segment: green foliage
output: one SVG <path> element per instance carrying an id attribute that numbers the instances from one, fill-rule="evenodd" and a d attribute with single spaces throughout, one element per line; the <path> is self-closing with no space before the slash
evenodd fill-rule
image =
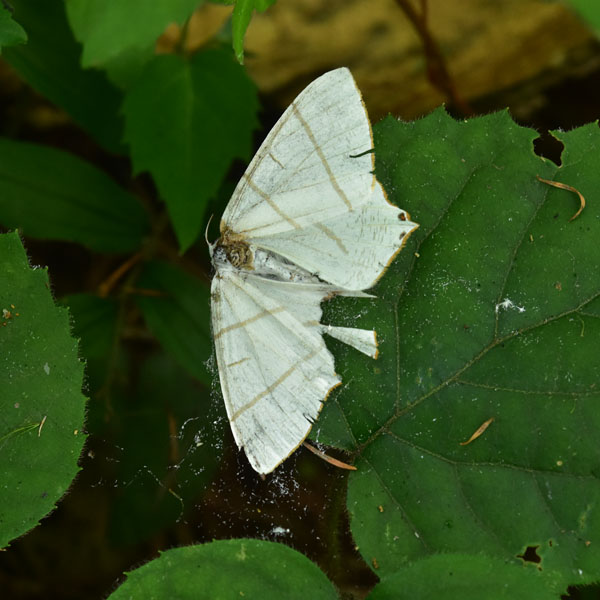
<path id="1" fill-rule="evenodd" d="M 117 322 L 118 304 L 113 298 L 103 298 L 85 293 L 81 293 L 62 298 L 62 303 L 69 307 L 73 320 L 73 332 L 80 340 L 80 349 L 86 360 L 103 358 L 110 354 L 117 333 Z"/>
<path id="2" fill-rule="evenodd" d="M 16 22 L 12 19 L 12 15 L 7 9 L 0 6 L 0 52 L 3 47 L 11 46 L 21 44 L 27 42 L 27 35 L 24 29 Z"/>
<path id="3" fill-rule="evenodd" d="M 223 600 L 244 598 L 285 598 L 291 600 L 304 600 L 308 597 L 317 600 L 334 600 L 338 598 L 335 589 L 325 576 L 314 564 L 301 554 L 281 544 L 251 539 L 219 540 L 200 546 L 174 549 L 164 552 L 159 558 L 128 574 L 126 582 L 109 597 L 113 600 L 135 597 L 177 598 L 203 600 L 216 599 Z"/>
<path id="4" fill-rule="evenodd" d="M 244 53 L 243 44 L 245 35 L 254 11 L 263 12 L 268 8 L 274 4 L 277 0 L 211 0 L 214 4 L 234 5 L 234 8 L 231 20 L 231 36 L 236 57 L 241 65 L 244 61 Z"/>
<path id="5" fill-rule="evenodd" d="M 336 346 L 342 377 L 353 382 L 332 398 L 317 426 L 318 439 L 356 451 L 358 470 L 349 477 L 348 504 L 354 537 L 366 562 L 377 566 L 377 575 L 385 577 L 436 553 L 480 552 L 518 565 L 527 547 L 536 547 L 545 577 L 567 583 L 596 581 L 599 576 L 600 491 L 597 452 L 600 330 L 598 324 L 600 284 L 600 207 L 592 200 L 575 220 L 568 221 L 580 205 L 576 195 L 538 182 L 536 175 L 574 185 L 590 200 L 600 184 L 597 166 L 598 128 L 593 124 L 559 136 L 566 147 L 562 167 L 540 159 L 531 152 L 535 132 L 515 126 L 506 113 L 456 123 L 441 110 L 412 124 L 388 118 L 376 127 L 377 171 L 393 201 L 409 211 L 420 227 L 374 293 L 379 299 L 361 302 L 359 327 L 373 327 L 381 334 L 380 359 L 376 364 Z M 491 426 L 470 444 L 462 445 L 481 424 L 493 418 Z"/>
<path id="6" fill-rule="evenodd" d="M 84 420 L 85 399 L 81 392 L 83 367 L 77 356 L 77 342 L 71 337 L 68 311 L 55 306 L 48 288 L 48 278 L 46 270 L 30 268 L 18 234 L 0 234 L 0 409 L 2 416 L 0 436 L 0 479 L 2 483 L 2 501 L 0 505 L 0 547 L 5 547 L 10 541 L 31 529 L 50 511 L 69 487 L 78 470 L 77 462 L 85 439 L 82 429 Z"/>
<path id="7" fill-rule="evenodd" d="M 433 597 L 445 598 L 443 600 L 463 600 L 467 598 L 476 598 L 480 600 L 522 599 L 527 600 L 556 600 L 560 589 L 552 580 L 548 581 L 540 571 L 533 567 L 527 568 L 483 555 L 471 554 L 439 554 L 402 567 L 392 575 L 383 578 L 368 597 L 368 600 L 394 600 L 400 598 L 409 598 L 413 600 L 427 600 Z"/>
<path id="8" fill-rule="evenodd" d="M 139 0 L 124 2 L 120 0 L 66 0 L 66 9 L 71 26 L 76 38 L 83 44 L 82 65 L 86 67 L 102 65 L 117 56 L 131 49 L 145 48 L 152 44 L 170 23 L 183 23 L 198 5 L 198 0 L 154 0 L 150 2 Z"/>
<path id="9" fill-rule="evenodd" d="M 16 3 L 14 16 L 26 29 L 28 36 L 28 44 L 5 49 L 2 56 L 32 88 L 66 111 L 71 118 L 107 149 L 114 152 L 121 152 L 122 120 L 118 113 L 121 100 L 119 93 L 108 81 L 103 73 L 93 70 L 84 70 L 80 64 L 81 47 L 75 40 L 66 20 L 64 5 L 61 0 L 20 0 Z"/>
<path id="10" fill-rule="evenodd" d="M 275 0 L 236 0 L 232 18 L 233 47 L 238 61 L 242 64 L 244 58 L 243 43 L 244 37 L 254 11 L 264 12 L 270 6 L 275 3 Z"/>
<path id="11" fill-rule="evenodd" d="M 600 31 L 600 7 L 597 2 L 590 2 L 590 0 L 569 0 L 569 2 L 575 9 L 589 24 L 598 34 Z"/>
<path id="12" fill-rule="evenodd" d="M 87 361 L 88 385 L 95 394 L 88 416 L 88 428 L 99 437 L 110 436 L 120 451 L 111 474 L 115 481 L 126 483 L 113 503 L 107 532 L 114 545 L 131 545 L 147 539 L 182 517 L 182 512 L 212 481 L 221 458 L 217 448 L 221 445 L 226 419 L 224 407 L 213 402 L 199 383 L 189 376 L 169 357 L 159 352 L 143 358 L 136 377 L 132 377 L 134 358 L 121 347 L 118 337 L 123 325 L 123 301 L 86 294 L 76 294 L 63 298 L 73 317 L 73 331 L 80 339 L 81 352 Z M 150 304 L 148 322 L 152 323 L 153 310 L 165 309 L 167 315 L 175 315 L 174 326 L 177 330 L 182 309 L 188 308 L 192 298 L 181 294 L 203 293 L 204 288 L 189 275 L 164 263 L 152 262 L 147 265 L 137 283 L 164 290 L 165 297 L 153 298 L 159 305 Z M 205 381 L 209 378 L 201 362 L 195 369 Z M 196 342 L 192 323 L 187 333 L 192 342 Z M 110 411 L 112 427 L 106 427 L 107 407 Z M 198 355 L 198 348 L 190 347 L 192 356 Z M 174 299 L 166 295 L 171 289 Z"/>
<path id="13" fill-rule="evenodd" d="M 148 227 L 146 215 L 137 199 L 124 190 L 102 171 L 70 154 L 47 147 L 0 138 L 0 223 L 7 227 L 20 227 L 25 234 L 40 238 L 73 241 L 99 251 L 110 252 L 126 252 L 138 248 Z"/>
<path id="14" fill-rule="evenodd" d="M 193 376 L 206 383 L 210 383 L 213 375 L 207 371 L 207 362 L 212 352 L 212 341 L 209 322 L 207 318 L 210 300 L 208 286 L 184 271 L 162 262 L 151 262 L 146 265 L 138 283 L 145 290 L 150 290 L 152 294 L 139 294 L 136 300 L 149 328 L 161 343 L 184 368 Z"/>
<path id="15" fill-rule="evenodd" d="M 116 480 L 128 483 L 113 505 L 109 533 L 111 540 L 119 546 L 142 542 L 164 530 L 183 516 L 186 509 L 213 480 L 221 459 L 220 446 L 226 424 L 223 406 L 215 406 L 209 395 L 203 394 L 203 388 L 164 354 L 155 354 L 144 361 L 140 368 L 139 383 L 132 393 L 115 396 L 114 411 L 123 417 L 120 424 L 124 433 L 118 442 L 122 451 L 115 473 Z M 180 449 L 180 454 L 172 456 L 174 445 L 172 423 L 184 424 L 176 431 L 176 447 Z"/>
<path id="16" fill-rule="evenodd" d="M 371 598 L 480 597 L 558 598 L 568 587 L 600 580 L 600 493 L 597 443 L 600 366 L 600 211 L 597 204 L 599 131 L 595 124 L 555 135 L 565 146 L 560 168 L 532 153 L 533 130 L 517 127 L 505 112 L 458 123 L 441 110 L 412 124 L 388 118 L 375 127 L 377 173 L 391 199 L 421 224 L 374 291 L 376 299 L 337 298 L 325 305 L 326 323 L 376 329 L 381 353 L 376 363 L 334 340 L 328 340 L 345 385 L 331 394 L 312 437 L 347 451 L 358 470 L 349 476 L 347 503 L 354 543 L 380 581 Z M 142 543 L 183 519 L 215 477 L 226 421 L 211 360 L 208 260 L 203 242 L 195 248 L 212 208 L 217 218 L 236 177 L 225 178 L 235 160 L 249 160 L 258 107 L 255 88 L 230 51 L 212 45 L 193 54 L 155 55 L 155 40 L 169 23 L 186 21 L 197 0 L 142 2 L 67 0 L 67 14 L 60 0 L 18 0 L 14 16 L 30 37 L 27 44 L 5 48 L 3 56 L 27 83 L 62 109 L 107 151 L 127 156 L 116 161 L 95 148 L 85 154 L 101 168 L 58 149 L 0 138 L 0 223 L 35 238 L 75 242 L 100 253 L 133 253 L 123 266 L 104 256 L 90 280 L 102 293 L 78 293 L 65 297 L 87 366 L 86 384 L 93 398 L 86 423 L 93 437 L 120 451 L 110 471 L 120 489 L 105 528 L 113 545 Z M 16 233 L 0 236 L 0 327 L 0 372 L 4 431 L 0 434 L 2 494 L 0 529 L 3 544 L 33 527 L 51 509 L 72 481 L 83 442 L 82 372 L 66 311 L 53 305 L 45 271 L 30 269 Z M 241 597 L 337 597 L 337 592 L 316 565 L 286 546 L 253 540 L 232 540 L 167 551 L 160 558 L 133 572 L 114 596 Z M 243 61 L 243 35 L 254 10 L 266 10 L 272 0 L 238 0 L 231 19 L 236 59 Z M 25 40 L 5 10 L 0 13 L 0 46 Z M 575 186 L 588 200 L 582 214 L 570 221 L 580 204 L 576 194 L 541 183 L 537 176 Z M 127 180 L 128 161 L 151 176 Z M 202 263 L 202 277 L 182 266 Z M 464 445 L 484 422 L 490 426 Z"/>
<path id="17" fill-rule="evenodd" d="M 150 170 L 167 207 L 182 250 L 188 249 L 201 232 L 206 203 L 215 196 L 233 158 L 249 159 L 257 106 L 256 89 L 241 67 L 234 62 L 229 52 L 219 49 L 198 52 L 188 61 L 174 55 L 161 55 L 153 58 L 126 97 L 124 108 L 126 119 L 126 139 L 132 150 L 132 156 L 136 171 Z M 156 81 L 163 82 L 157 91 Z"/>

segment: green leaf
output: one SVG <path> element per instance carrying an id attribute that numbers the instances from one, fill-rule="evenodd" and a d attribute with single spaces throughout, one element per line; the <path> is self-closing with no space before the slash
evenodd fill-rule
<path id="1" fill-rule="evenodd" d="M 600 204 L 595 201 L 600 182 L 598 166 L 599 130 L 595 124 L 559 136 L 566 147 L 562 168 L 535 156 L 531 148 L 537 132 L 516 126 L 506 112 L 457 123 L 440 110 L 412 124 L 388 118 L 376 127 L 377 173 L 392 199 L 420 225 L 374 292 L 378 300 L 338 300 L 327 308 L 330 323 L 377 329 L 381 355 L 375 363 L 335 343 L 336 362 L 347 385 L 331 398 L 315 428 L 318 440 L 356 450 L 358 471 L 350 475 L 348 501 L 354 537 L 366 562 L 378 561 L 378 576 L 388 576 L 406 563 L 440 552 L 470 552 L 473 548 L 502 560 L 518 562 L 528 547 L 536 548 L 543 573 L 555 571 L 568 583 L 583 584 L 600 578 L 600 461 L 596 438 L 600 425 L 600 361 Z M 539 182 L 536 175 L 574 185 L 589 201 L 578 219 L 568 221 L 580 205 L 577 195 Z M 494 421 L 473 443 L 461 445 L 489 419 Z M 339 307 L 346 302 L 345 316 L 346 324 Z"/>
<path id="2" fill-rule="evenodd" d="M 107 252 L 125 252 L 137 249 L 148 227 L 146 213 L 136 199 L 120 187 L 102 171 L 74 156 L 56 149 L 0 138 L 0 221 L 4 226 L 22 228 L 25 234 L 34 237 L 78 242 L 92 249 Z"/>
<path id="3" fill-rule="evenodd" d="M 130 89 L 144 69 L 146 64 L 155 56 L 154 44 L 144 48 L 133 48 L 122 51 L 121 53 L 108 61 L 103 65 L 103 69 L 111 82 L 118 87 L 124 90 Z"/>
<path id="4" fill-rule="evenodd" d="M 0 7 L 0 50 L 4 47 L 27 43 L 27 35 L 24 29 L 16 22 L 12 19 L 12 15 L 10 11 L 4 8 Z"/>
<path id="5" fill-rule="evenodd" d="M 80 62 L 81 47 L 76 42 L 66 20 L 64 4 L 61 0 L 19 0 L 15 7 L 15 16 L 28 32 L 28 45 L 8 48 L 3 52 L 3 56 L 28 84 L 41 94 L 63 109 L 83 128 L 108 150 L 117 153 L 123 150 L 121 142 L 123 123 L 119 112 L 122 99 L 117 89 L 108 82 L 105 75 L 97 71 L 81 69 Z"/>
<path id="6" fill-rule="evenodd" d="M 124 2 L 120 0 L 66 0 L 66 7 L 69 20 L 76 37 L 84 46 L 81 64 L 85 67 L 102 65 L 127 50 L 147 47 L 156 40 L 169 24 L 174 23 L 180 24 L 190 16 L 199 4 L 199 0 L 154 0 L 150 2 L 139 0 Z"/>
<path id="7" fill-rule="evenodd" d="M 73 320 L 73 332 L 80 340 L 81 352 L 86 359 L 100 359 L 108 356 L 115 341 L 117 324 L 118 304 L 113 298 L 102 298 L 88 293 L 72 294 L 61 299 L 61 303 L 69 307 Z"/>
<path id="8" fill-rule="evenodd" d="M 304 600 L 309 597 L 313 600 L 337 600 L 339 597 L 334 587 L 320 569 L 306 557 L 286 546 L 271 542 L 249 539 L 218 540 L 204 545 L 178 548 L 163 552 L 159 558 L 126 575 L 128 579 L 110 596 L 111 600 L 134 597 L 159 598 L 239 600 L 239 598 L 285 598 L 289 600 Z"/>
<path id="9" fill-rule="evenodd" d="M 262 13 L 276 1 L 274 0 L 236 0 L 232 18 L 233 47 L 238 61 L 243 65 L 244 57 L 243 43 L 245 34 L 250 22 L 254 9 Z"/>
<path id="10" fill-rule="evenodd" d="M 227 421 L 223 403 L 213 402 L 208 390 L 182 370 L 172 359 L 162 353 L 140 358 L 139 352 L 129 353 L 127 344 L 120 344 L 118 338 L 118 304 L 115 300 L 86 294 L 77 294 L 63 298 L 73 314 L 73 332 L 81 338 L 81 351 L 88 361 L 85 377 L 93 397 L 87 421 L 87 430 L 101 440 L 110 440 L 117 452 L 113 475 L 122 485 L 111 506 L 108 533 L 111 542 L 119 546 L 134 544 L 146 539 L 185 517 L 194 507 L 199 494 L 211 483 L 221 459 L 222 440 Z"/>
<path id="11" fill-rule="evenodd" d="M 149 328 L 164 347 L 191 375 L 208 384 L 212 381 L 212 375 L 207 369 L 207 363 L 212 353 L 212 339 L 210 331 L 209 314 L 210 293 L 208 285 L 178 268 L 162 262 L 151 262 L 146 265 L 138 281 L 138 285 L 143 291 L 137 297 L 137 302 Z M 148 291 L 154 292 L 145 296 Z"/>
<path id="12" fill-rule="evenodd" d="M 590 25 L 595 29 L 597 34 L 600 32 L 600 7 L 597 2 L 591 2 L 588 0 L 569 0 L 569 2 L 581 16 Z"/>
<path id="13" fill-rule="evenodd" d="M 534 568 L 526 568 L 520 565 L 509 564 L 501 560 L 479 555 L 442 554 L 432 556 L 402 567 L 394 574 L 383 579 L 368 596 L 368 600 L 394 600 L 398 599 L 425 600 L 438 597 L 447 600 L 462 600 L 469 598 L 480 600 L 499 600 L 504 598 L 512 600 L 556 600 L 559 596 L 559 589 L 555 588 L 552 581 L 548 582 L 543 574 Z"/>
<path id="14" fill-rule="evenodd" d="M 149 357 L 142 363 L 136 388 L 120 395 L 112 403 L 120 434 L 115 443 L 122 449 L 116 469 L 116 480 L 125 483 L 112 506 L 109 527 L 110 540 L 119 546 L 138 543 L 173 525 L 195 511 L 198 495 L 211 484 L 221 460 L 222 441 L 227 421 L 223 403 L 214 403 L 209 391 L 191 378 L 168 357 L 161 353 Z"/>
<path id="15" fill-rule="evenodd" d="M 0 410 L 2 417 L 0 435 L 0 479 L 2 483 L 2 501 L 0 505 L 0 547 L 34 527 L 42 517 L 49 513 L 68 488 L 78 470 L 77 462 L 85 439 L 82 429 L 85 415 L 85 399 L 81 392 L 83 377 L 83 365 L 78 359 L 76 342 L 70 335 L 68 310 L 54 306 L 45 269 L 31 269 L 17 233 L 0 234 L 0 390 Z"/>
<path id="16" fill-rule="evenodd" d="M 257 101 L 255 88 L 241 67 L 237 65 L 229 52 L 222 50 L 208 50 L 197 53 L 189 62 L 176 55 L 157 55 L 149 64 L 126 99 L 124 107 L 126 118 L 126 140 L 130 143 L 136 171 L 150 171 L 166 204 L 182 250 L 187 249 L 200 234 L 206 203 L 217 191 L 234 158 L 249 159 L 252 145 L 252 132 L 256 124 Z M 155 87 L 157 81 L 162 82 L 160 88 Z"/>

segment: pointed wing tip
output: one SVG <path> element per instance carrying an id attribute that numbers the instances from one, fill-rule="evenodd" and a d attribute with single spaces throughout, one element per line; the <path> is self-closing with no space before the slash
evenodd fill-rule
<path id="1" fill-rule="evenodd" d="M 349 68 L 344 66 L 327 71 L 320 76 L 315 79 L 308 87 L 310 87 L 317 82 L 323 83 L 327 82 L 329 86 L 333 81 L 338 80 L 339 83 L 345 80 L 351 81 L 354 86 L 356 86 L 355 80 Z"/>

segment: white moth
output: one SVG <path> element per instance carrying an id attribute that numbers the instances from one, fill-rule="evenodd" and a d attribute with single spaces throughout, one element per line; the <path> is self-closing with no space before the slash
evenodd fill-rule
<path id="1" fill-rule="evenodd" d="M 372 133 L 361 95 L 348 68 L 332 70 L 312 82 L 290 105 L 264 141 L 235 190 L 220 222 L 220 238 L 209 247 L 216 272 L 211 287 L 212 326 L 222 391 L 234 438 L 258 474 L 270 473 L 305 440 L 329 392 L 341 382 L 322 336 L 324 332 L 374 358 L 378 357 L 375 331 L 322 325 L 320 302 L 335 295 L 369 297 L 363 291 L 373 286 L 417 225 L 409 221 L 408 214 L 387 202 L 385 192 L 373 174 L 374 164 Z"/>

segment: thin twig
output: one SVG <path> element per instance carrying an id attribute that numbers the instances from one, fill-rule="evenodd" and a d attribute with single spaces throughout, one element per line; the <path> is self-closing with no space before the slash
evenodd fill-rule
<path id="1" fill-rule="evenodd" d="M 328 463 L 339 468 L 347 470 L 357 470 L 355 466 L 350 465 L 332 457 L 319 450 L 304 440 L 303 444 L 306 448 L 323 460 Z"/>
<path id="2" fill-rule="evenodd" d="M 473 115 L 474 111 L 470 106 L 458 93 L 445 62 L 443 54 L 439 45 L 432 35 L 428 28 L 427 21 L 428 9 L 427 0 L 421 0 L 421 8 L 420 15 L 409 0 L 395 0 L 412 24 L 422 41 L 426 60 L 428 78 L 432 85 L 444 94 L 454 106 L 458 110 L 465 116 Z"/>
<path id="3" fill-rule="evenodd" d="M 142 257 L 142 253 L 139 252 L 132 255 L 105 279 L 98 287 L 98 295 L 103 298 L 108 296 L 118 282 L 133 266 L 139 262 Z"/>

